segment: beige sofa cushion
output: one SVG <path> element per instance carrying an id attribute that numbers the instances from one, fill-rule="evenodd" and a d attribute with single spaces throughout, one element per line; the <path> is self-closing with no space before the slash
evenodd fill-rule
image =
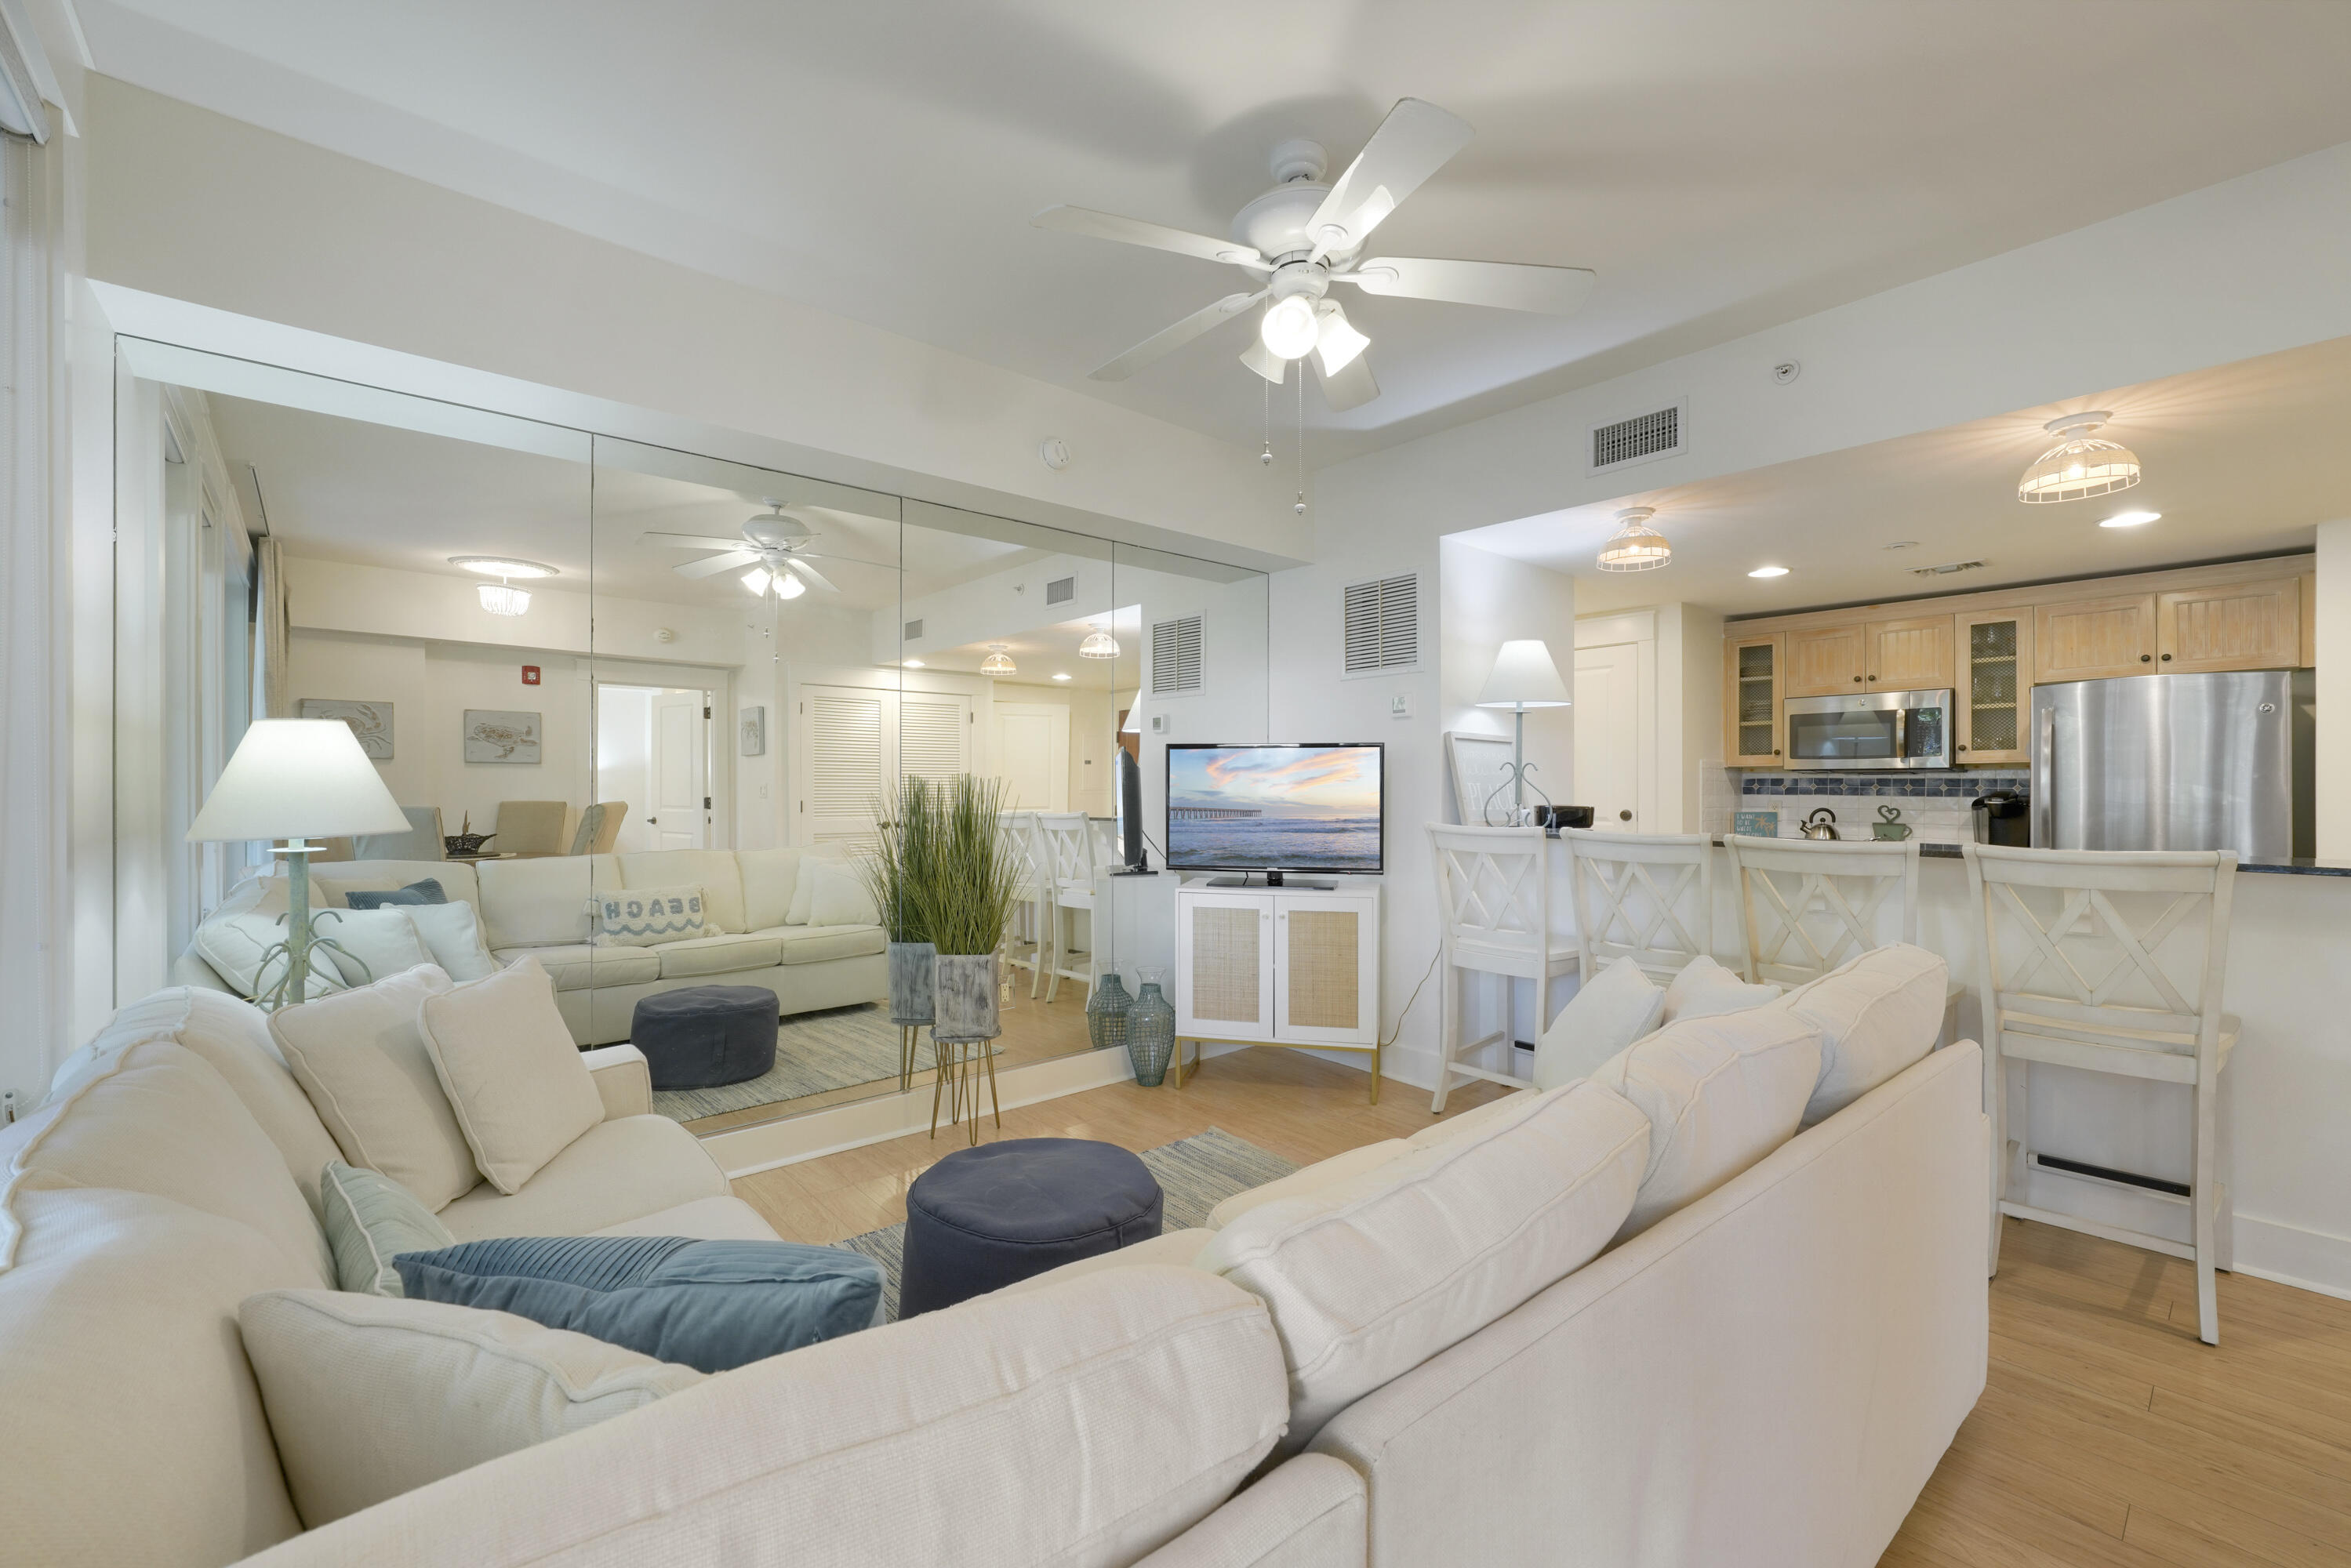
<path id="1" fill-rule="evenodd" d="M 557 1236 L 584 1234 L 703 1198 L 727 1197 L 731 1185 L 698 1138 L 667 1117 L 646 1114 L 598 1123 L 554 1156 L 518 1193 L 508 1197 L 486 1181 L 443 1209 L 437 1217 L 459 1242 L 501 1236 Z"/>
<path id="2" fill-rule="evenodd" d="M 1652 1130 L 1639 1194 L 1617 1239 L 1627 1239 L 1738 1176 L 1792 1136 L 1819 1071 L 1820 1030 L 1799 1016 L 1775 1006 L 1676 1022 L 1630 1047 L 1594 1072 L 1590 1082 L 1619 1092 L 1646 1116 Z"/>
<path id="3" fill-rule="evenodd" d="M 608 854 L 589 856 L 553 856 L 480 862 L 477 868 L 485 942 L 494 950 L 508 947 L 581 945 L 590 941 L 589 902 L 594 892 L 623 887 L 617 857 Z"/>
<path id="4" fill-rule="evenodd" d="M 235 994 L 248 998 L 262 996 L 287 983 L 287 956 L 277 949 L 286 937 L 286 912 L 218 912 L 196 927 L 190 945 Z M 305 996 L 313 998 L 335 993 L 345 988 L 340 973 L 327 953 L 314 953 L 306 977 Z"/>
<path id="5" fill-rule="evenodd" d="M 1239 1216 L 1266 1204 L 1320 1192 L 1415 1151 L 1415 1145 L 1402 1139 L 1391 1139 L 1358 1146 L 1251 1189 L 1229 1197 L 1211 1208 L 1207 1228 L 1218 1230 Z"/>
<path id="6" fill-rule="evenodd" d="M 781 937 L 780 963 L 788 966 L 885 953 L 888 936 L 881 925 L 821 927 L 803 925 L 782 927 L 779 931 L 760 933 Z"/>
<path id="7" fill-rule="evenodd" d="M 1803 1125 L 1822 1121 L 1924 1057 L 1933 1047 L 1942 1025 L 1949 987 L 1949 967 L 1941 956 L 1915 946 L 1894 944 L 1864 953 L 1834 970 L 1792 991 L 1780 1005 L 1821 1030 L 1823 1057 L 1818 1081 L 1802 1115 Z"/>
<path id="8" fill-rule="evenodd" d="M 1158 1237 L 1070 1262 L 998 1289 L 998 1293 L 1030 1292 L 1050 1288 L 1065 1281 L 1110 1270 L 1142 1266 L 1190 1267 L 1216 1234 L 1209 1228 L 1200 1228 L 1162 1233 Z"/>
<path id="9" fill-rule="evenodd" d="M 672 978 L 713 976 L 776 967 L 781 962 L 782 944 L 778 938 L 758 935 L 740 934 L 705 936 L 662 944 L 648 950 L 658 956 L 661 978 Z"/>
<path id="10" fill-rule="evenodd" d="M 281 1291 L 258 1293 L 241 1304 L 241 1341 L 251 1362 L 303 1524 L 313 1528 L 505 1454 L 621 1416 L 705 1380 L 703 1373 L 502 1312 L 331 1291 Z"/>
<path id="11" fill-rule="evenodd" d="M 1331 1188 L 1253 1209 L 1218 1231 L 1196 1263 L 1265 1300 L 1280 1334 L 1289 1374 L 1292 1416 L 1282 1451 L 1301 1449 L 1328 1419 L 1346 1406 L 1500 1317 L 1602 1251 L 1632 1207 L 1648 1149 L 1649 1122 L 1622 1097 L 1588 1081 L 1521 1098 L 1475 1134 L 1380 1165 Z"/>
<path id="12" fill-rule="evenodd" d="M 1271 1447 L 1286 1416 L 1279 1346 L 1261 1304 L 1224 1282 L 1186 1269 L 1113 1269 L 1042 1292 L 988 1297 L 754 1363 L 551 1444 L 533 1447 L 339 1521 L 292 1544 L 272 1568 L 369 1563 L 1130 1563 L 1165 1543 L 1228 1497 Z"/>
<path id="13" fill-rule="evenodd" d="M 734 1197 L 708 1197 L 698 1198 L 639 1218 L 598 1228 L 589 1234 L 609 1236 L 687 1237 L 699 1239 L 779 1240 L 775 1228 L 750 1205 Z"/>
<path id="14" fill-rule="evenodd" d="M 1476 1134 L 1498 1117 L 1511 1114 L 1514 1104 L 1520 1098 L 1536 1091 L 1522 1089 L 1509 1092 L 1496 1099 L 1446 1117 L 1411 1134 L 1406 1141 L 1417 1149 L 1432 1147 Z"/>
<path id="15" fill-rule="evenodd" d="M 319 1179 L 327 1162 L 343 1157 L 340 1150 L 280 1056 L 268 1030 L 268 1015 L 251 1003 L 222 992 L 179 986 L 160 991 L 120 1010 L 93 1040 L 61 1065 L 57 1079 L 59 1092 L 113 1051 L 141 1040 L 169 1040 L 184 1046 L 217 1071 L 281 1154 L 290 1176 L 315 1213 L 319 1207 Z"/>
<path id="16" fill-rule="evenodd" d="M 657 951 L 649 948 L 600 947 L 580 944 L 542 947 L 524 946 L 496 950 L 493 956 L 504 966 L 525 958 L 535 960 L 549 975 L 559 992 L 650 983 L 660 978 L 661 966 Z"/>
<path id="17" fill-rule="evenodd" d="M 371 985 L 270 1015 L 269 1030 L 291 1070 L 350 1164 L 373 1170 L 401 1184 L 435 1211 L 474 1186 L 479 1176 L 470 1146 L 434 1066 L 418 1020 L 423 1000 L 450 988 L 446 975 L 429 964 L 381 979 Z"/>
<path id="18" fill-rule="evenodd" d="M 673 850 L 626 853 L 618 856 L 622 886 L 631 891 L 699 886 L 704 894 L 706 920 L 721 933 L 742 933 L 747 929 L 743 881 L 735 852 L 721 850 Z"/>
<path id="19" fill-rule="evenodd" d="M 431 1060 L 481 1174 L 503 1193 L 514 1194 L 556 1155 L 603 1119 L 603 1102 L 557 1007 L 552 981 L 535 963 L 526 960 L 481 980 L 425 997 L 417 1019 Z"/>
<path id="20" fill-rule="evenodd" d="M 797 883 L 802 850 L 791 848 L 735 852 L 744 895 L 744 930 L 760 931 L 785 925 Z"/>

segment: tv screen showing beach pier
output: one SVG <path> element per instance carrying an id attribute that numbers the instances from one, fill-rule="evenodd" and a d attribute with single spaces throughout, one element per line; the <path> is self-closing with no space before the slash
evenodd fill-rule
<path id="1" fill-rule="evenodd" d="M 1290 870 L 1374 873 L 1382 868 L 1382 748 L 1377 746 L 1171 746 L 1168 749 L 1167 858 L 1171 868 L 1196 870 Z"/>

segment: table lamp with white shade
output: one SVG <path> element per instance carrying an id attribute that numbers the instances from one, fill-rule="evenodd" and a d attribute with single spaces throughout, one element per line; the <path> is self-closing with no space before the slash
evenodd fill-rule
<path id="1" fill-rule="evenodd" d="M 1501 646 L 1493 669 L 1473 706 L 1513 710 L 1514 716 L 1513 758 L 1509 773 L 1512 793 L 1511 825 L 1521 825 L 1525 810 L 1523 796 L 1531 766 L 1523 760 L 1524 716 L 1528 709 L 1572 706 L 1572 698 L 1543 642 L 1537 639 L 1506 641 Z"/>
<path id="2" fill-rule="evenodd" d="M 280 852 L 288 864 L 287 968 L 283 984 L 273 992 L 287 1004 L 306 999 L 312 940 L 308 857 L 323 846 L 309 840 L 366 833 L 405 832 L 411 826 L 348 724 L 339 719 L 260 719 L 251 723 L 185 835 L 189 842 L 285 840 Z"/>

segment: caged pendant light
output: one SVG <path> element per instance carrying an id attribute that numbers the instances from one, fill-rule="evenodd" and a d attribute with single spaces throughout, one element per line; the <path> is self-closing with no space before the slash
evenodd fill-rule
<path id="1" fill-rule="evenodd" d="M 1120 645 L 1107 629 L 1099 623 L 1092 623 L 1090 634 L 1081 643 L 1078 652 L 1080 657 L 1090 659 L 1115 659 L 1121 654 Z"/>
<path id="2" fill-rule="evenodd" d="M 1008 644 L 1002 643 L 992 643 L 987 645 L 990 651 L 980 665 L 980 673 L 991 675 L 1008 675 L 1017 673 L 1017 666 L 1008 653 Z"/>
<path id="3" fill-rule="evenodd" d="M 2019 485 L 2018 499 L 2026 504 L 2050 504 L 2110 494 L 2138 485 L 2142 476 L 2139 458 L 2126 446 L 2091 434 L 2112 418 L 2108 412 L 2097 411 L 2063 416 L 2047 422 L 2045 428 L 2061 438 L 2059 444 L 2043 454 L 2025 473 Z"/>
<path id="4" fill-rule="evenodd" d="M 1618 531 L 1603 546 L 1596 563 L 1603 571 L 1626 572 L 1657 569 L 1669 563 L 1672 553 L 1668 541 L 1646 522 L 1655 513 L 1654 507 L 1633 507 L 1621 509 L 1615 514 L 1620 525 Z"/>

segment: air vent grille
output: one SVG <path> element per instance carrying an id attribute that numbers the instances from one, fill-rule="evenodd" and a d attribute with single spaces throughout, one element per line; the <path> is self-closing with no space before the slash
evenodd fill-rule
<path id="1" fill-rule="evenodd" d="M 1596 472 L 1677 454 L 1682 450 L 1684 433 L 1683 408 L 1677 404 L 1591 428 L 1591 470 Z"/>
<path id="2" fill-rule="evenodd" d="M 1407 574 L 1347 585 L 1343 590 L 1344 670 L 1349 674 L 1388 669 L 1410 667 L 1418 664 L 1417 575 Z"/>
<path id="3" fill-rule="evenodd" d="M 1049 605 L 1067 602 L 1074 600 L 1075 578 L 1071 576 L 1048 581 L 1046 585 L 1046 601 Z"/>
<path id="4" fill-rule="evenodd" d="M 1924 577 L 1940 576 L 1983 569 L 1987 563 L 1980 559 L 1963 561 L 1941 564 L 1925 568 L 1910 569 L 1913 574 Z"/>
<path id="5" fill-rule="evenodd" d="M 903 640 L 906 642 L 919 641 L 924 635 L 925 622 L 921 618 L 905 622 L 904 627 Z"/>
<path id="6" fill-rule="evenodd" d="M 1154 624 L 1152 631 L 1151 653 L 1152 661 L 1151 689 L 1155 695 L 1198 691 L 1202 686 L 1201 647 L 1202 622 L 1198 614 Z"/>

